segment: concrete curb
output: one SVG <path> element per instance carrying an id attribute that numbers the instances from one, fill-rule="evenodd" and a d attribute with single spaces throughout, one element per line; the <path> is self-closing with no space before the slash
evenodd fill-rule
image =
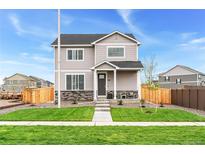
<path id="1" fill-rule="evenodd" d="M 205 126 L 205 122 L 72 122 L 54 121 L 0 121 L 0 126 L 4 126 L 8 125 L 15 126 Z"/>

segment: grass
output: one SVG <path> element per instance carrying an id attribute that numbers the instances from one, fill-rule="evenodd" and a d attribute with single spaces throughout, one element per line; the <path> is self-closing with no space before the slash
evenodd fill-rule
<path id="1" fill-rule="evenodd" d="M 173 127 L 175 126 L 165 127 L 167 126 L 162 127 L 158 126 L 152 127 L 144 127 L 122 126 L 74 126 L 76 127 L 68 126 L 10 126 L 0 126 L 0 144 L 36 144 L 46 145 L 47 144 L 65 144 L 70 145 L 83 144 L 87 145 L 92 144 L 96 145 L 105 144 L 164 144 L 205 144 L 205 127 L 189 126 Z"/>
<path id="2" fill-rule="evenodd" d="M 142 110 L 139 108 L 112 108 L 111 111 L 113 121 L 118 121 L 141 122 L 158 122 L 162 121 L 167 122 L 192 122 L 205 121 L 205 117 L 199 116 L 195 114 L 178 109 L 164 109 L 158 108 L 156 112 L 154 108 L 143 108 Z"/>
<path id="3" fill-rule="evenodd" d="M 43 108 L 27 109 L 17 110 L 17 111 L 1 115 L 0 116 L 0 120 L 11 121 L 91 121 L 94 113 L 94 108 L 92 107 L 74 107 L 70 108 L 60 108 L 62 109 L 54 108 Z"/>

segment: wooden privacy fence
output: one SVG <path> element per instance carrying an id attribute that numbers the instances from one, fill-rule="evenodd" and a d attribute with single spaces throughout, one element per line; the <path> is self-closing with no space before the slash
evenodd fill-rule
<path id="1" fill-rule="evenodd" d="M 198 89 L 194 88 L 189 88 L 185 89 L 173 89 L 171 90 L 172 104 L 181 106 L 191 108 L 202 110 L 204 110 L 205 112 L 205 88 Z"/>
<path id="2" fill-rule="evenodd" d="M 44 88 L 28 88 L 24 89 L 23 94 L 22 101 L 25 103 L 39 104 L 44 103 L 48 103 L 54 101 L 54 88 L 52 87 L 48 87 Z"/>
<path id="3" fill-rule="evenodd" d="M 145 100 L 146 101 L 147 101 L 158 104 L 160 103 L 167 104 L 171 104 L 171 89 L 161 88 L 154 88 L 146 86 L 142 86 L 141 89 L 141 98 Z"/>

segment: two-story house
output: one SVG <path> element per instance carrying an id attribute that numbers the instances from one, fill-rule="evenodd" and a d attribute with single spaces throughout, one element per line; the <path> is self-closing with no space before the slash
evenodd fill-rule
<path id="1" fill-rule="evenodd" d="M 60 84 L 61 96 L 63 101 L 67 101 L 77 96 L 80 100 L 96 100 L 100 98 L 107 99 L 137 99 L 140 95 L 140 88 L 141 84 L 140 75 L 140 71 L 144 68 L 138 58 L 138 49 L 141 43 L 131 34 L 126 34 L 116 31 L 109 34 L 61 34 L 60 67 L 60 77 L 61 75 Z M 57 64 L 58 55 L 57 52 L 57 38 L 52 44 L 55 54 L 55 86 L 56 92 L 58 87 Z"/>
<path id="2" fill-rule="evenodd" d="M 49 81 L 46 81 L 40 78 L 33 76 L 29 76 L 19 73 L 15 73 L 17 74 L 12 75 L 3 79 L 4 82 L 2 86 L 2 90 L 8 92 L 18 92 L 18 93 L 23 91 L 26 88 L 35 88 L 48 87 L 53 85 L 47 82 Z"/>
<path id="3" fill-rule="evenodd" d="M 172 89 L 179 88 L 184 88 L 184 86 L 205 86 L 205 74 L 203 73 L 186 66 L 180 65 L 176 65 L 176 66 L 163 73 L 160 73 L 159 76 L 159 82 L 160 87 L 167 88 L 174 88 Z"/>

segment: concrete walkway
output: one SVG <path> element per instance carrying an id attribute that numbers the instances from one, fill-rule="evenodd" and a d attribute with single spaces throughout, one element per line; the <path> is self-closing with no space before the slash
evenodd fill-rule
<path id="1" fill-rule="evenodd" d="M 92 121 L 93 122 L 112 122 L 112 117 L 110 111 L 110 103 L 108 101 L 100 100 L 102 101 L 97 101 L 95 104 L 95 110 L 94 115 Z"/>
<path id="2" fill-rule="evenodd" d="M 93 122 L 112 122 L 112 118 L 110 112 L 111 111 L 95 111 L 94 114 L 92 121 Z"/>
<path id="3" fill-rule="evenodd" d="M 51 121 L 15 121 L 0 121 L 0 126 L 10 125 L 19 126 L 37 126 L 41 125 L 48 126 L 205 126 L 205 122 L 65 122 L 55 121 L 57 122 Z"/>

